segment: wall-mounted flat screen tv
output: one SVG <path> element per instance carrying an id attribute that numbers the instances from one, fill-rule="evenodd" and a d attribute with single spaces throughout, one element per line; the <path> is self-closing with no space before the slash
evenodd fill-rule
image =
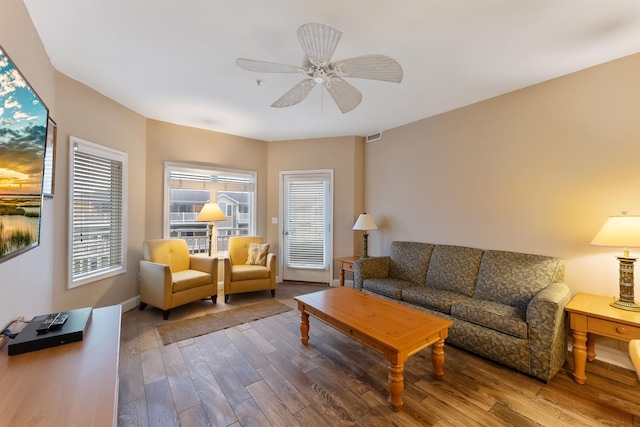
<path id="1" fill-rule="evenodd" d="M 40 242 L 40 234 L 44 157 L 49 110 L 31 87 L 0 45 L 0 263 L 38 246 Z"/>

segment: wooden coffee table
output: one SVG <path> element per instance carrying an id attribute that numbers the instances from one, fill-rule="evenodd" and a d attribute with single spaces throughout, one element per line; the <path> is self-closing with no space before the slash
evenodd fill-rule
<path id="1" fill-rule="evenodd" d="M 384 356 L 388 360 L 389 370 L 389 403 L 394 411 L 399 411 L 403 403 L 402 396 L 404 389 L 403 371 L 406 360 L 412 355 L 427 347 L 432 346 L 433 377 L 437 380 L 442 380 L 444 372 L 444 342 L 448 335 L 448 328 L 454 324 L 452 322 L 348 287 L 340 287 L 295 297 L 301 316 L 300 328 L 302 344 L 307 345 L 309 338 L 309 318 L 310 314 Z"/>

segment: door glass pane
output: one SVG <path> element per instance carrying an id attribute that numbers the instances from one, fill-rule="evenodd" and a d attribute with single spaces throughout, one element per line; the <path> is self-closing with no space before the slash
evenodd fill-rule
<path id="1" fill-rule="evenodd" d="M 326 228 L 325 213 L 325 201 L 326 185 L 323 179 L 306 181 L 290 181 L 287 185 L 288 197 L 287 216 L 286 261 L 288 267 L 295 268 L 325 268 L 325 232 Z"/>

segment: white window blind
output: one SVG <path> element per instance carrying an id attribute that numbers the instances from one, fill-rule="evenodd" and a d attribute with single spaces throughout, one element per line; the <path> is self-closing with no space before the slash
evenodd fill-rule
<path id="1" fill-rule="evenodd" d="M 326 228 L 325 215 L 325 180 L 293 181 L 288 183 L 288 192 L 289 202 L 287 208 L 287 216 L 288 220 L 287 229 L 288 235 L 286 241 L 287 266 L 294 268 L 325 268 L 325 232 Z"/>
<path id="2" fill-rule="evenodd" d="M 71 256 L 71 280 L 70 287 L 78 286 L 126 271 L 126 248 L 125 217 L 127 154 L 76 138 L 71 137 L 71 226 L 71 242 L 70 246 Z"/>

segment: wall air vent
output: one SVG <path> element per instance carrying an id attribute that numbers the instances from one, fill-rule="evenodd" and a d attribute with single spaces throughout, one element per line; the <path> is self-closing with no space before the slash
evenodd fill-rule
<path id="1" fill-rule="evenodd" d="M 368 143 L 380 140 L 382 139 L 382 132 L 378 132 L 378 133 L 373 134 L 366 137 L 366 143 Z"/>

